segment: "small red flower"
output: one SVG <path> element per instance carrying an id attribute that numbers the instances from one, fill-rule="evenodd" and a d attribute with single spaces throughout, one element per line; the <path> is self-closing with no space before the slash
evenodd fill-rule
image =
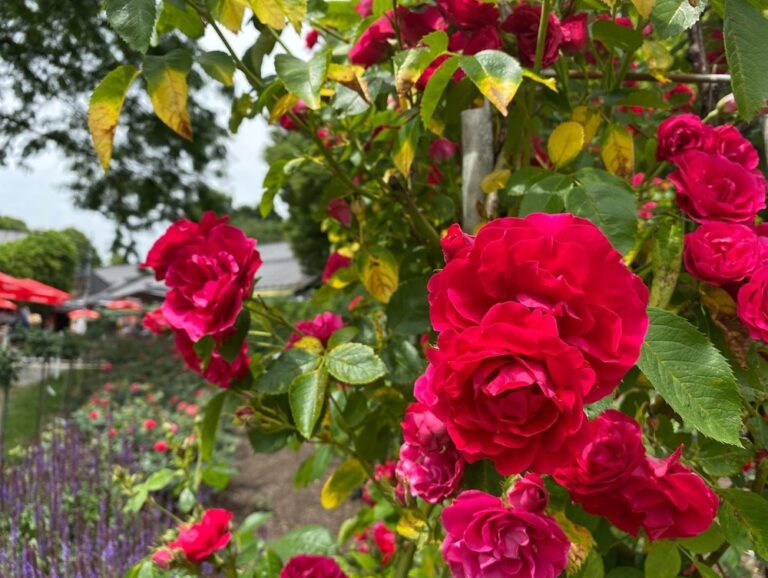
<path id="1" fill-rule="evenodd" d="M 177 539 L 169 543 L 169 547 L 181 549 L 188 560 L 194 563 L 200 563 L 217 551 L 225 548 L 231 539 L 230 524 L 233 517 L 232 513 L 223 509 L 210 509 L 205 511 L 200 522 L 186 527 L 181 526 Z"/>

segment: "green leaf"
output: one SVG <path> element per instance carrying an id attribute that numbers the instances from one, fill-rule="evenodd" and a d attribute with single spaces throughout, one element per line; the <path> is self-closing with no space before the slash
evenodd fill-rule
<path id="1" fill-rule="evenodd" d="M 359 332 L 359 328 L 352 326 L 346 326 L 334 332 L 329 339 L 327 345 L 327 349 L 331 350 L 340 345 L 351 341 Z"/>
<path id="2" fill-rule="evenodd" d="M 260 202 L 259 209 L 262 218 L 266 218 L 272 211 L 274 206 L 274 199 L 281 189 L 286 179 L 285 167 L 288 161 L 286 160 L 280 160 L 271 164 L 263 182 L 264 188 Z"/>
<path id="3" fill-rule="evenodd" d="M 395 59 L 397 66 L 395 81 L 397 91 L 402 94 L 407 93 L 419 79 L 430 64 L 447 49 L 448 37 L 444 31 L 436 31 L 426 36 L 421 40 L 427 47 L 419 47 L 398 53 Z"/>
<path id="4" fill-rule="evenodd" d="M 643 572 L 637 568 L 627 567 L 618 567 L 609 571 L 606 578 L 643 578 Z"/>
<path id="5" fill-rule="evenodd" d="M 195 494 L 186 486 L 182 491 L 179 496 L 178 503 L 178 507 L 182 513 L 187 513 L 191 512 L 197 502 Z"/>
<path id="6" fill-rule="evenodd" d="M 522 81 L 522 69 L 516 59 L 503 52 L 495 50 L 484 50 L 472 56 L 461 56 L 460 61 L 460 66 L 485 97 L 505 116 L 507 115 L 507 107 L 514 97 Z"/>
<path id="7" fill-rule="evenodd" d="M 105 5 L 107 17 L 111 26 L 117 33 L 130 47 L 139 52 L 145 53 L 149 46 L 159 14 L 159 6 L 156 0 L 105 0 Z"/>
<path id="8" fill-rule="evenodd" d="M 644 566 L 646 578 L 675 578 L 680 570 L 682 563 L 680 554 L 676 544 L 669 541 L 659 541 L 651 544 Z"/>
<path id="9" fill-rule="evenodd" d="M 298 431 L 306 438 L 310 438 L 317 422 L 321 415 L 327 389 L 328 379 L 327 371 L 323 367 L 298 377 L 289 385 L 289 398 L 291 410 Z"/>
<path id="10" fill-rule="evenodd" d="M 337 347 L 328 353 L 326 357 L 326 362 L 329 372 L 337 379 L 348 384 L 364 384 L 372 382 L 386 374 L 386 367 L 371 347 L 358 343 L 347 343 Z"/>
<path id="11" fill-rule="evenodd" d="M 425 368 L 425 363 L 417 348 L 409 341 L 405 338 L 400 336 L 393 338 L 381 352 L 381 357 L 388 369 L 388 375 L 392 382 L 398 384 L 412 384 L 423 372 Z"/>
<path id="12" fill-rule="evenodd" d="M 271 431 L 252 430 L 248 432 L 249 442 L 253 451 L 257 453 L 272 454 L 284 448 L 292 435 L 292 430 Z"/>
<path id="13" fill-rule="evenodd" d="M 718 441 L 740 446 L 741 417 L 740 394 L 731 369 L 726 360 L 707 338 L 681 316 L 656 308 L 649 308 L 650 325 L 637 365 L 667 402 L 683 419 L 687 425 Z"/>
<path id="14" fill-rule="evenodd" d="M 296 529 L 286 534 L 276 541 L 271 546 L 272 550 L 284 561 L 285 561 L 298 554 L 312 554 L 327 555 L 332 553 L 334 548 L 335 542 L 330 532 L 327 528 L 317 525 L 308 525 Z"/>
<path id="15" fill-rule="evenodd" d="M 744 465 L 751 460 L 753 453 L 752 443 L 747 440 L 742 440 L 743 447 L 737 447 L 733 445 L 724 444 L 708 439 L 701 439 L 699 445 L 698 463 L 704 471 L 710 475 L 716 477 L 725 477 L 735 475 L 741 472 Z"/>
<path id="16" fill-rule="evenodd" d="M 735 517 L 750 536 L 757 554 L 764 559 L 768 559 L 768 510 L 768 500 L 755 493 L 738 489 L 727 489 L 720 492 L 724 499 L 723 507 L 728 509 Z"/>
<path id="17" fill-rule="evenodd" d="M 139 73 L 138 69 L 131 65 L 121 65 L 108 73 L 106 77 L 98 84 L 90 98 L 88 110 L 88 124 L 93 143 L 103 169 L 107 170 L 111 159 L 114 137 L 119 117 L 128 89 Z"/>
<path id="18" fill-rule="evenodd" d="M 661 38 L 665 38 L 678 35 L 694 25 L 699 19 L 707 6 L 707 0 L 699 0 L 694 8 L 688 0 L 657 0 L 651 18 L 655 33 Z"/>
<path id="19" fill-rule="evenodd" d="M 193 344 L 193 348 L 200 361 L 201 368 L 204 372 L 210 362 L 212 354 L 216 344 L 214 339 L 209 335 L 204 336 L 198 341 Z"/>
<path id="20" fill-rule="evenodd" d="M 123 509 L 125 512 L 134 513 L 140 511 L 147 499 L 149 494 L 148 490 L 144 487 L 139 486 L 136 492 L 126 503 Z"/>
<path id="21" fill-rule="evenodd" d="M 204 28 L 203 23 L 200 17 L 191 6 L 185 3 L 179 3 L 171 1 L 163 1 L 163 8 L 158 21 L 157 28 L 158 34 L 162 34 L 175 28 L 179 30 L 184 34 L 191 38 L 196 39 L 204 35 Z"/>
<path id="22" fill-rule="evenodd" d="M 416 116 L 402 126 L 398 131 L 397 141 L 392 159 L 395 166 L 405 177 L 409 176 L 411 167 L 415 157 L 421 135 L 421 127 Z"/>
<path id="23" fill-rule="evenodd" d="M 677 219 L 671 222 L 665 222 L 657 233 L 653 236 L 652 245 L 653 281 L 651 287 L 649 299 L 649 305 L 664 308 L 670 301 L 677 285 L 682 262 L 684 227 L 682 220 Z"/>
<path id="24" fill-rule="evenodd" d="M 192 128 L 187 105 L 188 93 L 187 76 L 192 65 L 192 57 L 188 52 L 182 49 L 176 49 L 162 56 L 147 55 L 144 59 L 143 74 L 147 82 L 147 89 L 155 112 L 160 120 L 182 137 L 191 140 L 192 136 Z"/>
<path id="25" fill-rule="evenodd" d="M 427 277 L 417 277 L 403 281 L 392 296 L 386 310 L 388 323 L 390 330 L 407 335 L 418 335 L 430 329 L 429 306 L 427 300 Z"/>
<path id="26" fill-rule="evenodd" d="M 715 572 L 714 570 L 707 566 L 702 562 L 697 561 L 695 564 L 696 569 L 698 570 L 702 578 L 720 578 L 720 575 Z"/>
<path id="27" fill-rule="evenodd" d="M 752 119 L 766 106 L 768 99 L 768 77 L 765 73 L 765 64 L 768 60 L 768 18 L 746 0 L 725 0 L 724 37 L 727 59 L 731 76 L 732 88 L 740 116 L 748 120 Z"/>
<path id="28" fill-rule="evenodd" d="M 603 578 L 605 574 L 604 563 L 602 557 L 599 552 L 593 549 L 589 553 L 582 565 L 575 573 L 568 575 L 574 578 Z"/>
<path id="29" fill-rule="evenodd" d="M 213 453 L 220 418 L 222 411 L 228 392 L 225 390 L 216 394 L 208 403 L 206 407 L 201 428 L 200 450 L 202 459 L 206 461 L 212 461 Z"/>
<path id="30" fill-rule="evenodd" d="M 326 509 L 335 509 L 342 505 L 353 490 L 357 488 L 365 482 L 367 478 L 366 471 L 358 461 L 353 458 L 342 463 L 330 477 L 326 481 L 321 491 L 321 504 Z"/>
<path id="31" fill-rule="evenodd" d="M 286 54 L 280 54 L 275 57 L 275 68 L 278 76 L 283 82 L 288 90 L 306 103 L 309 108 L 313 110 L 319 109 L 321 104 L 320 90 L 327 77 L 329 60 L 327 52 L 320 52 L 306 62 Z"/>
<path id="32" fill-rule="evenodd" d="M 178 475 L 177 471 L 165 468 L 155 472 L 142 484 L 145 489 L 150 492 L 154 491 L 158 491 L 169 485 Z"/>
<path id="33" fill-rule="evenodd" d="M 228 363 L 232 363 L 242 351 L 243 344 L 250 328 L 250 315 L 247 309 L 243 309 L 239 314 L 234 325 L 235 332 L 226 338 L 218 348 L 218 352 Z"/>
<path id="34" fill-rule="evenodd" d="M 263 376 L 256 381 L 255 390 L 272 395 L 287 393 L 290 385 L 297 377 L 315 370 L 320 362 L 320 357 L 306 349 L 298 348 L 291 348 L 281 354 L 274 364 L 269 368 Z"/>
<path id="35" fill-rule="evenodd" d="M 227 53 L 220 51 L 211 51 L 200 54 L 197 59 L 205 72 L 212 78 L 220 82 L 224 85 L 230 87 L 233 85 L 233 76 L 236 68 L 233 60 Z"/>
<path id="36" fill-rule="evenodd" d="M 588 219 L 600 228 L 617 251 L 624 254 L 633 247 L 637 223 L 635 199 L 632 193 L 622 179 L 613 176 L 603 171 L 589 168 L 577 171 L 576 175 L 581 185 L 570 190 L 565 199 L 566 210 L 578 216 Z"/>
<path id="37" fill-rule="evenodd" d="M 725 537 L 718 524 L 714 523 L 705 532 L 695 537 L 677 540 L 678 544 L 690 552 L 697 554 L 702 554 L 715 551 L 724 543 Z"/>
<path id="38" fill-rule="evenodd" d="M 611 20 L 597 20 L 592 26 L 592 33 L 594 40 L 601 42 L 610 49 L 618 48 L 625 52 L 631 53 L 637 50 L 642 46 L 643 40 L 643 36 L 641 32 L 618 24 Z"/>
<path id="39" fill-rule="evenodd" d="M 306 487 L 312 482 L 321 478 L 333 459 L 333 452 L 330 446 L 319 446 L 311 456 L 302 462 L 294 477 L 294 489 L 298 489 Z"/>
<path id="40" fill-rule="evenodd" d="M 460 57 L 456 56 L 452 56 L 443 62 L 433 74 L 427 84 L 422 97 L 420 111 L 420 117 L 425 128 L 429 129 L 436 109 L 449 82 L 459 68 Z"/>
<path id="41" fill-rule="evenodd" d="M 219 463 L 217 464 L 211 464 L 202 470 L 202 481 L 208 486 L 219 491 L 226 489 L 232 477 L 237 474 L 237 470 L 231 466 Z"/>

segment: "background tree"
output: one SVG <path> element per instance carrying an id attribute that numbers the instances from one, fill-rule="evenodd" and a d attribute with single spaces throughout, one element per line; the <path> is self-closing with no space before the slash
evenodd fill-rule
<path id="1" fill-rule="evenodd" d="M 0 90 L 5 96 L 0 102 L 0 166 L 18 161 L 30 165 L 38 153 L 53 147 L 64 154 L 70 172 L 67 187 L 79 207 L 100 212 L 115 222 L 117 229 L 113 249 L 123 254 L 135 253 L 132 234 L 159 221 L 176 219 L 183 214 L 194 218 L 206 209 L 224 212 L 229 209 L 229 198 L 210 185 L 212 178 L 222 175 L 225 131 L 216 121 L 214 113 L 199 106 L 202 78 L 193 70 L 188 79 L 190 91 L 189 110 L 195 140 L 181 139 L 156 118 L 146 100 L 134 98 L 126 100 L 121 121 L 128 130 L 120 130 L 116 139 L 110 171 L 105 174 L 99 165 L 89 137 L 86 116 L 88 98 L 96 83 L 120 63 L 140 64 L 140 56 L 119 39 L 107 26 L 102 4 L 99 0 L 5 0 L 0 5 Z M 188 43 L 188 37 L 176 30 L 163 36 L 158 46 L 149 51 L 161 54 Z M 179 10 L 186 16 L 177 22 L 191 38 L 203 36 L 203 24 L 195 14 Z M 165 11 L 175 11 L 174 4 L 166 3 Z M 212 93 L 207 92 L 208 104 Z"/>
<path id="2" fill-rule="evenodd" d="M 0 245 L 0 271 L 16 277 L 25 278 L 31 278 L 66 291 L 70 290 L 73 286 L 79 261 L 78 248 L 71 239 L 72 234 L 58 231 L 46 231 L 32 234 L 22 239 Z"/>

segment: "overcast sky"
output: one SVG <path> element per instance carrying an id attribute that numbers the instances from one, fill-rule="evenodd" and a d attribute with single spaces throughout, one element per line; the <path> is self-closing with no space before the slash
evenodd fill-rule
<path id="1" fill-rule="evenodd" d="M 63 158 L 57 152 L 48 152 L 27 161 L 33 170 L 27 170 L 16 166 L 0 167 L 0 213 L 24 220 L 32 229 L 56 229 L 74 226 L 84 232 L 103 255 L 107 256 L 114 235 L 114 228 L 111 222 L 100 214 L 92 211 L 83 211 L 74 207 L 71 194 L 62 187 L 68 178 Z M 262 189 L 261 184 L 267 168 L 262 160 L 263 150 L 269 143 L 269 129 L 261 118 L 244 121 L 237 134 L 231 136 L 227 178 L 219 184 L 222 190 L 231 194 L 235 205 L 254 205 L 259 201 Z M 309 54 L 298 35 L 292 29 L 284 31 L 283 38 L 294 54 L 306 58 Z M 230 41 L 240 55 L 255 41 L 255 32 L 248 34 L 244 32 L 237 36 L 230 35 Z M 143 255 L 156 237 L 167 225 L 161 225 L 156 230 L 139 236 L 139 254 Z M 205 49 L 222 49 L 217 37 L 208 33 L 202 42 Z M 265 73 L 272 73 L 272 61 L 265 63 Z M 244 80 L 239 77 L 237 86 L 244 86 Z M 221 122 L 226 126 L 226 116 Z M 99 79 L 94 79 L 95 86 Z"/>

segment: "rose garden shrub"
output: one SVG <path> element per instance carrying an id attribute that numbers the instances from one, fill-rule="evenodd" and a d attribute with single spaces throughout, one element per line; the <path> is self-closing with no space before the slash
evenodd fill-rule
<path id="1" fill-rule="evenodd" d="M 334 537 L 323 527 L 307 526 L 267 545 L 253 534 L 254 518 L 236 530 L 225 513 L 195 503 L 187 519 L 128 575 L 200 575 L 203 561 L 229 576 L 553 577 L 558 576 L 744 576 L 768 557 L 766 338 L 768 327 L 764 152 L 758 117 L 767 102 L 768 19 L 749 0 L 592 2 L 441 0 L 414 2 L 291 0 L 223 0 L 172 2 L 106 0 L 106 16 L 120 38 L 144 57 L 118 67 L 99 83 L 90 102 L 89 123 L 99 160 L 107 167 L 121 104 L 141 76 L 158 117 L 183 138 L 195 138 L 186 106 L 187 74 L 197 65 L 212 79 L 232 88 L 231 131 L 256 114 L 306 139 L 295 159 L 280 159 L 269 167 L 259 208 L 266 217 L 289 176 L 303 170 L 325 171 L 318 219 L 332 249 L 313 300 L 321 312 L 297 322 L 252 293 L 261 263 L 257 243 L 217 214 L 174 222 L 146 256 L 146 264 L 169 288 L 168 299 L 145 325 L 173 335 L 187 366 L 220 388 L 203 412 L 199 458 L 180 477 L 135 489 L 137 507 L 159 489 L 194 486 L 214 463 L 214 438 L 228 402 L 257 454 L 310 443 L 316 451 L 297 468 L 297 487 L 322 478 L 321 505 L 334 509 L 360 489 L 364 504 Z M 189 23 L 205 24 L 222 49 L 161 52 L 152 46 L 159 35 L 199 36 Z M 310 59 L 292 54 L 283 29 L 304 27 Z M 225 29 L 257 36 L 245 55 L 233 50 Z"/>

